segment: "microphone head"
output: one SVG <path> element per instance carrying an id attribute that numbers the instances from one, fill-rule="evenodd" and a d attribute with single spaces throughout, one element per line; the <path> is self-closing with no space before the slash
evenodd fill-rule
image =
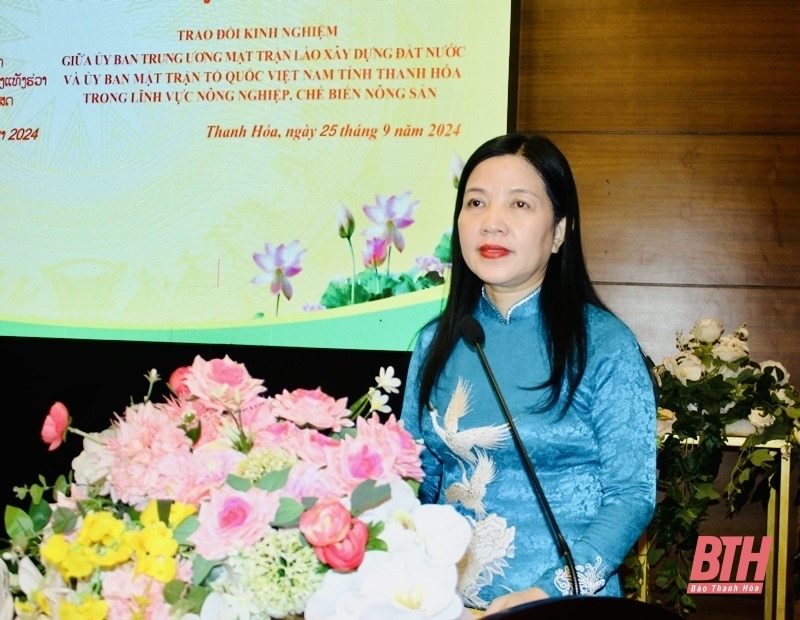
<path id="1" fill-rule="evenodd" d="M 485 334 L 483 329 L 479 322 L 471 315 L 467 315 L 462 318 L 460 325 L 462 336 L 468 343 L 477 346 L 482 345 L 485 339 Z"/>

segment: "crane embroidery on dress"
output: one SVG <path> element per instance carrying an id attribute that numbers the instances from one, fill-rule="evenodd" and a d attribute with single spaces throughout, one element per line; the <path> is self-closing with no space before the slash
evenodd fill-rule
<path id="1" fill-rule="evenodd" d="M 483 426 L 459 430 L 460 420 L 470 412 L 471 385 L 464 378 L 459 378 L 441 421 L 438 411 L 429 403 L 429 411 L 434 431 L 452 452 L 461 467 L 462 481 L 451 483 L 444 491 L 445 500 L 451 504 L 459 504 L 475 513 L 475 519 L 469 518 L 473 528 L 473 537 L 459 566 L 458 590 L 466 604 L 478 608 L 485 608 L 489 603 L 480 596 L 481 589 L 492 584 L 495 576 L 503 576 L 509 559 L 514 557 L 515 526 L 508 526 L 506 519 L 496 514 L 488 514 L 484 503 L 488 485 L 496 479 L 496 465 L 489 452 L 506 444 L 511 437 L 508 424 Z"/>
<path id="2" fill-rule="evenodd" d="M 445 491 L 445 498 L 448 503 L 460 503 L 467 508 L 473 510 L 478 519 L 482 519 L 487 515 L 483 501 L 486 494 L 487 486 L 495 479 L 496 469 L 493 460 L 489 458 L 483 450 L 477 450 L 476 455 L 476 462 L 471 476 L 468 476 L 466 469 L 462 463 L 462 482 L 451 484 Z"/>
<path id="3" fill-rule="evenodd" d="M 476 448 L 489 449 L 495 448 L 506 442 L 510 436 L 507 424 L 500 425 L 479 427 L 459 431 L 459 420 L 468 413 L 472 388 L 460 377 L 443 417 L 443 425 L 439 425 L 439 414 L 433 406 L 429 404 L 430 414 L 434 430 L 451 451 L 461 459 L 472 465 L 477 463 L 477 454 L 472 451 Z"/>

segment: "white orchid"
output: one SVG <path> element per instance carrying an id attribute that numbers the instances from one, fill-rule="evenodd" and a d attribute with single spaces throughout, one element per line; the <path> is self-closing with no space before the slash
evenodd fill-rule
<path id="1" fill-rule="evenodd" d="M 456 562 L 464 555 L 471 533 L 469 522 L 449 505 L 422 505 L 405 482 L 391 484 L 392 499 L 362 514 L 364 521 L 382 521 L 386 526 L 381 536 L 389 551 L 370 551 L 357 571 L 346 574 L 328 571 L 321 587 L 308 601 L 305 612 L 305 620 L 372 620 L 376 618 L 391 620 L 458 620 L 464 612 L 463 603 L 456 593 L 457 577 Z"/>
<path id="2" fill-rule="evenodd" d="M 11 592 L 10 575 L 6 563 L 0 559 L 0 620 L 12 620 L 14 609 L 14 600 Z"/>

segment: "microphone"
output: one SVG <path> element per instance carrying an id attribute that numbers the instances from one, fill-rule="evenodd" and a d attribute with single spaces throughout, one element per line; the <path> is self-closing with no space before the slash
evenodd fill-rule
<path id="1" fill-rule="evenodd" d="M 546 519 L 555 538 L 559 549 L 567 564 L 571 577 L 573 594 L 577 596 L 580 592 L 574 561 L 569 547 L 558 526 L 547 499 L 536 474 L 533 465 L 521 440 L 511 414 L 483 350 L 483 343 L 485 339 L 485 333 L 479 322 L 472 315 L 466 315 L 461 322 L 461 330 L 462 336 L 467 343 L 474 346 L 500 405 L 518 451 L 523 460 L 527 475 L 544 512 Z"/>

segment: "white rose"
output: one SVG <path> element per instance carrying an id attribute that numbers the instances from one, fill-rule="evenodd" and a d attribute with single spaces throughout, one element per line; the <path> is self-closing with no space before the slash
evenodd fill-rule
<path id="1" fill-rule="evenodd" d="M 692 353 L 685 353 L 677 356 L 664 358 L 662 365 L 685 386 L 688 381 L 697 381 L 702 377 L 703 371 L 702 361 Z"/>
<path id="2" fill-rule="evenodd" d="M 743 373 L 745 369 L 745 365 L 738 365 L 734 368 L 730 368 L 727 366 L 723 366 L 717 369 L 718 374 L 727 379 L 735 379 L 739 377 L 739 375 Z"/>
<path id="3" fill-rule="evenodd" d="M 676 339 L 677 345 L 679 350 L 684 351 L 692 350 L 698 343 L 696 339 L 690 334 L 685 336 L 681 331 L 676 334 Z"/>
<path id="4" fill-rule="evenodd" d="M 766 428 L 772 425 L 775 421 L 775 417 L 771 414 L 765 412 L 759 408 L 753 408 L 749 414 L 748 419 L 756 428 Z"/>
<path id="5" fill-rule="evenodd" d="M 733 362 L 747 357 L 749 353 L 749 348 L 747 343 L 733 336 L 725 336 L 720 339 L 719 342 L 712 347 L 712 353 L 721 360 L 728 362 Z"/>
<path id="6" fill-rule="evenodd" d="M 699 341 L 702 343 L 712 343 L 717 341 L 723 333 L 724 328 L 722 323 L 720 320 L 712 318 L 704 318 L 697 321 L 694 325 L 691 331 L 692 335 Z"/>
<path id="7" fill-rule="evenodd" d="M 790 376 L 786 368 L 779 362 L 771 360 L 760 362 L 760 369 L 766 374 L 772 375 L 775 379 L 778 385 L 785 385 L 788 381 Z"/>
<path id="8" fill-rule="evenodd" d="M 775 392 L 776 398 L 783 404 L 790 407 L 795 404 L 795 400 L 790 397 L 785 389 L 781 388 Z"/>
<path id="9" fill-rule="evenodd" d="M 90 433 L 83 440 L 84 450 L 72 460 L 72 465 L 75 476 L 75 481 L 80 485 L 102 485 L 101 493 L 108 493 L 108 479 L 113 461 L 113 457 L 106 447 L 106 442 L 115 435 L 113 429 L 107 429 L 100 433 Z"/>

